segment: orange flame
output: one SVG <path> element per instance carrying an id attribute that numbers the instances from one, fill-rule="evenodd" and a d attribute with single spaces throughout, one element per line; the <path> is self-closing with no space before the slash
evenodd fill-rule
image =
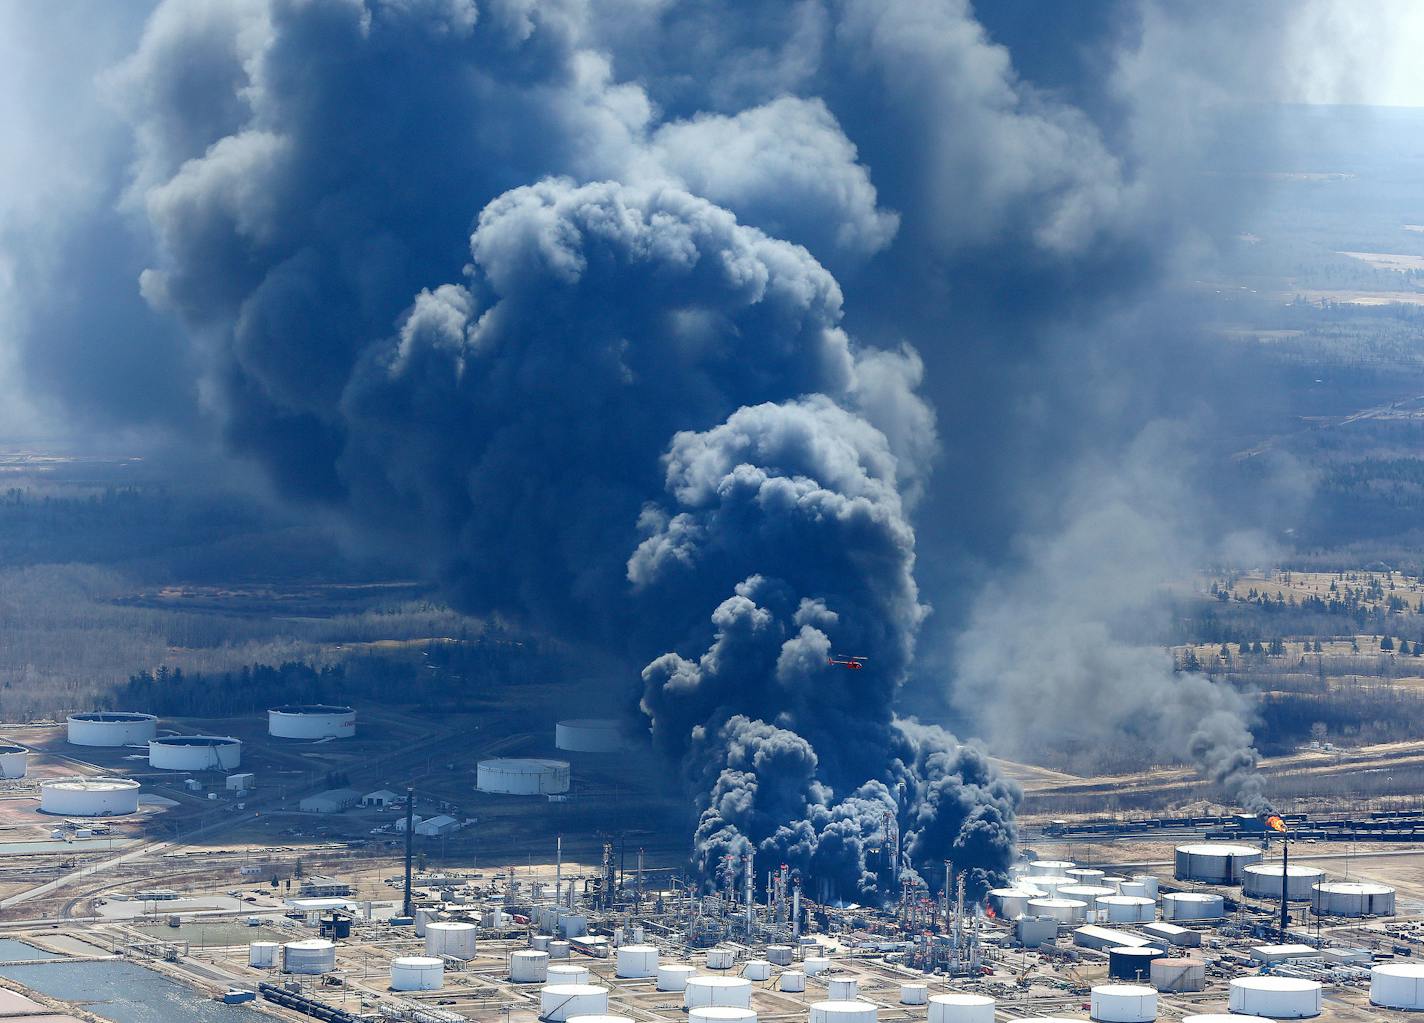
<path id="1" fill-rule="evenodd" d="M 1287 831 L 1286 825 L 1282 818 L 1277 814 L 1273 813 L 1265 817 L 1264 823 L 1272 830 L 1283 833 Z"/>

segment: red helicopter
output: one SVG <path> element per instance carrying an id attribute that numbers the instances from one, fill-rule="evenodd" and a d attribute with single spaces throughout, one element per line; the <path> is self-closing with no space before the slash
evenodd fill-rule
<path id="1" fill-rule="evenodd" d="M 832 667 L 840 667 L 849 670 L 861 670 L 864 666 L 868 658 L 864 656 L 839 657 L 833 656 L 828 660 L 828 665 Z"/>

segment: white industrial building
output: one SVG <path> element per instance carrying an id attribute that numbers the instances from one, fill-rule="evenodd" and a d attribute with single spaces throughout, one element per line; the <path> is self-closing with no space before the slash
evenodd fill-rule
<path id="1" fill-rule="evenodd" d="M 372 807 L 383 808 L 393 805 L 401 799 L 400 794 L 388 789 L 380 789 L 362 796 L 360 804 L 364 807 Z"/>
<path id="2" fill-rule="evenodd" d="M 620 722 L 614 719 L 571 719 L 557 722 L 555 732 L 555 744 L 558 749 L 571 752 L 616 753 L 625 747 L 625 736 Z"/>
<path id="3" fill-rule="evenodd" d="M 351 788 L 339 788 L 321 792 L 304 798 L 299 802 L 299 809 L 304 812 L 323 813 L 338 813 L 357 805 L 360 800 L 360 793 Z"/>
<path id="4" fill-rule="evenodd" d="M 226 790 L 241 793 L 251 790 L 255 784 L 255 776 L 251 771 L 229 775 L 225 781 Z"/>
<path id="5" fill-rule="evenodd" d="M 537 758 L 498 758 L 480 761 L 477 766 L 477 787 L 480 792 L 503 794 L 540 795 L 567 793 L 570 787 L 570 766 L 567 761 Z"/>
<path id="6" fill-rule="evenodd" d="M 0 742 L 0 777 L 7 779 L 17 779 L 24 778 L 27 772 L 27 751 L 25 747 L 6 742 Z"/>
<path id="7" fill-rule="evenodd" d="M 180 771 L 233 770 L 240 766 L 242 745 L 241 740 L 231 737 L 203 735 L 179 735 L 156 738 L 149 742 L 149 765 L 155 769 Z"/>
<path id="8" fill-rule="evenodd" d="M 461 823 L 455 818 L 444 814 L 431 817 L 421 821 L 415 825 L 415 833 L 420 836 L 431 837 L 441 837 L 452 833 L 459 829 Z"/>
<path id="9" fill-rule="evenodd" d="M 129 815 L 137 812 L 139 783 L 129 779 L 103 777 L 87 778 L 72 777 L 41 781 L 40 786 L 40 811 L 48 814 L 76 817 L 95 817 Z"/>
<path id="10" fill-rule="evenodd" d="M 268 713 L 269 734 L 274 737 L 312 740 L 349 738 L 355 735 L 356 725 L 356 713 L 353 708 L 345 706 L 312 704 L 308 705 L 286 705 L 270 709 Z"/>
<path id="11" fill-rule="evenodd" d="M 67 741 L 73 745 L 97 747 L 117 747 L 146 743 L 157 736 L 157 717 L 151 714 L 128 712 L 86 712 L 70 715 L 67 719 Z"/>

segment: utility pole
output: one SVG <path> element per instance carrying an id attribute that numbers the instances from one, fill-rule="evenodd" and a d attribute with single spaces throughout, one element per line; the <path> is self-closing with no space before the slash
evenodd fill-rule
<path id="1" fill-rule="evenodd" d="M 406 790 L 405 845 L 403 917 L 413 917 L 412 865 L 413 861 L 413 838 L 414 814 L 413 810 L 414 798 L 413 787 L 408 786 Z"/>

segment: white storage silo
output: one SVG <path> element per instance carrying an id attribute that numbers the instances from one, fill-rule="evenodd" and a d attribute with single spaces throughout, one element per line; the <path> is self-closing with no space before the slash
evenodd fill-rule
<path id="1" fill-rule="evenodd" d="M 929 999 L 928 1023 L 994 1023 L 995 1001 L 992 997 L 974 994 L 960 993 L 933 994 Z"/>
<path id="2" fill-rule="evenodd" d="M 878 1019 L 878 1010 L 873 1004 L 862 1001 L 838 1001 L 830 1000 L 813 1003 L 809 1011 L 809 1023 L 875 1023 Z"/>
<path id="3" fill-rule="evenodd" d="M 492 794 L 541 795 L 568 793 L 570 785 L 570 767 L 567 761 L 543 758 L 496 758 L 477 762 L 477 787 L 479 791 Z"/>
<path id="4" fill-rule="evenodd" d="M 1163 957 L 1152 960 L 1150 968 L 1150 980 L 1153 988 L 1160 992 L 1173 993 L 1204 991 L 1206 980 L 1206 966 L 1203 960 L 1184 957 Z"/>
<path id="5" fill-rule="evenodd" d="M 1106 875 L 1105 871 L 1093 868 L 1071 867 L 1063 870 L 1062 874 L 1070 878 L 1075 884 L 1090 885 L 1100 885 Z"/>
<path id="6" fill-rule="evenodd" d="M 724 970 L 733 968 L 735 958 L 735 951 L 730 949 L 710 949 L 706 955 L 706 967 L 710 970 Z"/>
<path id="7" fill-rule="evenodd" d="M 900 988 L 900 1005 L 923 1005 L 928 1003 L 928 988 L 926 984 L 916 983 L 901 983 Z"/>
<path id="8" fill-rule="evenodd" d="M 546 948 L 551 960 L 565 960 L 569 958 L 571 945 L 567 940 L 561 939 L 551 939 L 547 944 Z"/>
<path id="9" fill-rule="evenodd" d="M 1228 1006 L 1231 1012 L 1252 1014 L 1277 1019 L 1296 1019 L 1312 1017 L 1320 1013 L 1322 1005 L 1322 985 L 1318 981 L 1278 976 L 1247 976 L 1230 980 Z"/>
<path id="10" fill-rule="evenodd" d="M 1084 902 L 1087 907 L 1093 908 L 1097 899 L 1101 897 L 1118 895 L 1117 891 L 1111 887 L 1096 885 L 1075 884 L 1064 886 L 1058 886 L 1056 898 L 1071 899 Z"/>
<path id="11" fill-rule="evenodd" d="M 771 975 L 771 964 L 765 960 L 749 960 L 742 966 L 741 975 L 749 980 L 760 982 L 768 980 Z"/>
<path id="12" fill-rule="evenodd" d="M 529 949 L 514 952 L 510 958 L 510 980 L 516 983 L 546 983 L 549 960 L 547 952 L 538 950 Z"/>
<path id="13" fill-rule="evenodd" d="M 1393 915 L 1395 910 L 1395 888 L 1380 884 L 1356 882 L 1323 882 L 1312 885 L 1312 905 L 1317 914 L 1353 917 L 1380 915 Z"/>
<path id="14" fill-rule="evenodd" d="M 831 968 L 831 961 L 828 957 L 812 956 L 804 959 L 802 966 L 807 976 L 815 976 Z"/>
<path id="15" fill-rule="evenodd" d="M 689 1023 L 757 1023 L 757 1014 L 753 1009 L 725 1006 L 704 1006 L 688 1010 L 687 1016 Z"/>
<path id="16" fill-rule="evenodd" d="M 190 772 L 212 770 L 231 771 L 240 766 L 242 744 L 240 740 L 232 737 L 201 735 L 162 736 L 149 742 L 149 766 L 156 769 Z"/>
<path id="17" fill-rule="evenodd" d="M 1424 1010 L 1424 964 L 1402 963 L 1391 963 L 1374 966 L 1371 971 L 1370 1002 L 1378 1006 L 1402 1010 Z"/>
<path id="18" fill-rule="evenodd" d="M 311 704 L 307 705 L 284 705 L 268 710 L 268 730 L 271 737 L 313 740 L 328 738 L 337 739 L 353 737 L 356 730 L 356 711 L 349 706 Z"/>
<path id="19" fill-rule="evenodd" d="M 848 977 L 836 977 L 827 980 L 828 1000 L 833 1001 L 855 1001 L 858 996 L 858 979 Z"/>
<path id="20" fill-rule="evenodd" d="M 269 969 L 276 966 L 278 951 L 280 946 L 277 942 L 269 941 L 254 941 L 249 944 L 249 966 L 261 969 Z"/>
<path id="21" fill-rule="evenodd" d="M 785 992 L 804 992 L 806 988 L 806 978 L 804 973 L 800 971 L 792 971 L 788 970 L 780 974 L 778 978 L 778 990 Z"/>
<path id="22" fill-rule="evenodd" d="M 1129 897 L 1147 898 L 1155 902 L 1155 894 L 1149 894 L 1148 886 L 1140 882 L 1128 880 L 1118 885 L 1116 889 L 1116 894 Z"/>
<path id="23" fill-rule="evenodd" d="M 1029 863 L 1028 877 L 1064 876 L 1064 872 L 1077 866 L 1072 861 L 1052 860 L 1036 860 Z"/>
<path id="24" fill-rule="evenodd" d="M 587 967 L 572 963 L 550 963 L 546 969 L 546 983 L 552 985 L 586 984 L 590 982 L 590 973 Z"/>
<path id="25" fill-rule="evenodd" d="M 1151 874 L 1135 874 L 1129 879 L 1131 883 L 1143 885 L 1147 890 L 1142 893 L 1145 897 L 1156 899 L 1159 894 L 1160 879 L 1156 876 Z M 1130 894 L 1121 890 L 1121 885 L 1119 885 L 1120 894 Z"/>
<path id="26" fill-rule="evenodd" d="M 1283 869 L 1280 863 L 1259 863 L 1245 867 L 1242 874 L 1243 894 L 1253 897 L 1280 900 L 1282 891 Z M 1324 871 L 1315 867 L 1300 865 L 1292 865 L 1285 880 L 1286 896 L 1288 900 L 1305 901 L 1310 899 L 1313 885 L 1324 880 Z"/>
<path id="27" fill-rule="evenodd" d="M 331 940 L 317 938 L 296 940 L 282 945 L 282 972 L 304 975 L 314 975 L 326 973 L 335 969 L 335 945 Z"/>
<path id="28" fill-rule="evenodd" d="M 443 986 L 444 962 L 441 958 L 426 956 L 402 956 L 392 960 L 390 968 L 390 989 L 394 991 L 427 991 L 440 990 Z"/>
<path id="29" fill-rule="evenodd" d="M 1073 880 L 1065 876 L 1057 875 L 1041 875 L 1027 878 L 1022 881 L 1022 886 L 1041 891 L 1045 897 L 1056 897 L 1061 887 L 1073 885 Z"/>
<path id="30" fill-rule="evenodd" d="M 659 965 L 655 984 L 656 990 L 666 992 L 680 992 L 684 990 L 688 979 L 696 974 L 696 968 L 688 964 L 671 963 Z"/>
<path id="31" fill-rule="evenodd" d="M 1216 884 L 1235 884 L 1241 881 L 1243 871 L 1246 866 L 1261 862 L 1264 853 L 1259 849 L 1243 845 L 1209 842 L 1178 846 L 1175 851 L 1175 875 L 1176 879 Z"/>
<path id="32" fill-rule="evenodd" d="M 25 778 L 27 771 L 27 748 L 8 742 L 0 742 L 0 777 L 7 779 L 16 779 Z"/>
<path id="33" fill-rule="evenodd" d="M 47 779 L 40 783 L 40 811 L 47 814 L 77 817 L 103 817 L 129 815 L 137 812 L 140 786 L 138 782 L 128 779 L 98 777 L 84 778 Z"/>
<path id="34" fill-rule="evenodd" d="M 684 987 L 684 1008 L 691 1008 L 709 1005 L 723 1005 L 745 1008 L 749 1007 L 752 990 L 751 982 L 743 978 L 726 976 L 695 976 L 688 979 Z"/>
<path id="35" fill-rule="evenodd" d="M 613 719 L 572 719 L 556 722 L 555 745 L 557 749 L 573 752 L 602 753 L 615 753 L 624 749 L 625 739 L 621 723 Z"/>
<path id="36" fill-rule="evenodd" d="M 1098 896 L 1095 905 L 1106 922 L 1115 923 L 1150 922 L 1156 918 L 1156 903 L 1150 898 L 1121 895 Z"/>
<path id="37" fill-rule="evenodd" d="M 1157 1017 L 1157 993 L 1152 987 L 1126 984 L 1110 984 L 1091 987 L 1090 996 L 1090 1018 L 1101 1023 L 1152 1023 Z"/>
<path id="38" fill-rule="evenodd" d="M 583 984 L 560 985 L 546 985 L 541 989 L 539 1019 L 554 1023 L 563 1023 L 571 1017 L 586 1015 L 606 1015 L 608 1010 L 608 989 L 600 986 Z"/>
<path id="39" fill-rule="evenodd" d="M 1116 875 L 1106 875 L 1097 882 L 1102 885 L 1114 888 L 1116 892 L 1120 894 L 1120 887 L 1123 882 L 1130 879 Z"/>
<path id="40" fill-rule="evenodd" d="M 652 945 L 623 945 L 618 948 L 616 954 L 616 976 L 620 978 L 650 978 L 657 975 L 658 967 L 658 950 Z"/>
<path id="41" fill-rule="evenodd" d="M 766 959 L 775 966 L 788 966 L 793 962 L 795 950 L 791 945 L 774 945 L 766 946 Z"/>
<path id="42" fill-rule="evenodd" d="M 473 959 L 476 954 L 476 939 L 477 929 L 474 924 L 461 921 L 431 921 L 426 926 L 425 945 L 427 954 L 433 956 L 447 956 L 463 960 Z"/>
<path id="43" fill-rule="evenodd" d="M 1051 918 L 1061 923 L 1082 923 L 1086 920 L 1087 904 L 1081 900 L 1057 898 L 1029 899 L 1027 914 L 1031 916 L 1046 917 Z"/>
<path id="44" fill-rule="evenodd" d="M 1208 893 L 1184 892 L 1186 893 L 1168 893 L 1162 896 L 1162 918 L 1167 921 L 1200 920 L 1220 919 L 1224 914 L 1224 898 L 1220 895 Z"/>
<path id="45" fill-rule="evenodd" d="M 999 888 L 988 891 L 989 902 L 1000 918 L 1012 920 L 1026 913 L 1029 898 L 1041 897 L 1036 890 L 1024 888 Z"/>
<path id="46" fill-rule="evenodd" d="M 127 712 L 89 712 L 70 715 L 67 720 L 67 741 L 73 745 L 97 747 L 116 747 L 146 743 L 157 735 L 157 717 L 151 714 Z"/>

